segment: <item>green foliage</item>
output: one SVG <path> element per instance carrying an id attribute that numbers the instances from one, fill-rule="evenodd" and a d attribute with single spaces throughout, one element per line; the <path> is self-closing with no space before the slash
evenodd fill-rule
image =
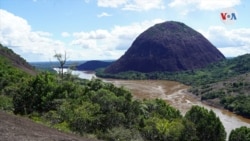
<path id="1" fill-rule="evenodd" d="M 181 134 L 184 129 L 184 128 L 183 124 L 179 121 L 170 121 L 166 119 L 162 119 L 155 117 L 151 118 L 150 118 L 145 121 L 145 126 L 142 130 L 143 134 L 147 139 L 152 140 L 164 141 L 165 140 L 177 141 L 181 138 L 179 137 L 183 134 Z"/>
<path id="2" fill-rule="evenodd" d="M 17 68 L 12 65 L 13 61 L 12 63 L 6 56 L 10 56 L 13 58 L 17 57 L 20 58 L 18 55 L 14 54 L 15 53 L 11 50 L 5 47 L 3 47 L 0 43 L 0 67 L 1 65 L 0 72 L 0 109 L 8 111 L 13 111 L 14 107 L 13 108 L 12 97 L 15 95 L 18 88 L 23 82 L 26 78 L 30 76 L 30 75 L 20 69 Z M 21 59 L 17 61 L 19 61 L 24 63 L 26 61 L 23 59 Z"/>
<path id="3" fill-rule="evenodd" d="M 40 112 L 44 112 L 48 111 L 52 109 L 55 109 L 53 101 L 57 96 L 58 95 L 54 94 L 55 91 L 57 86 L 56 85 L 56 78 L 52 75 L 48 73 L 43 73 L 29 79 L 27 78 L 19 87 L 19 88 L 13 98 L 14 105 L 15 111 L 14 109 L 14 113 L 19 114 L 29 114 L 33 112 L 34 111 Z"/>
<path id="4" fill-rule="evenodd" d="M 109 130 L 108 130 L 106 134 L 102 135 L 102 138 L 109 141 L 118 141 L 116 140 L 123 141 L 143 141 L 143 138 L 141 136 L 139 131 L 135 129 L 126 129 L 125 127 L 121 127 L 121 126 L 119 127 L 115 127 Z"/>
<path id="5" fill-rule="evenodd" d="M 97 135 L 100 138 L 107 140 L 115 140 L 118 138 L 121 140 L 178 140 L 191 140 L 195 141 L 200 139 L 198 134 L 206 135 L 207 129 L 203 132 L 199 131 L 197 134 L 198 128 L 197 123 L 195 123 L 190 119 L 184 119 L 181 115 L 179 111 L 166 104 L 166 102 L 160 99 L 139 101 L 132 99 L 132 94 L 123 88 L 117 88 L 112 84 L 103 82 L 97 79 L 89 81 L 88 80 L 76 81 L 69 80 L 59 81 L 57 77 L 53 74 L 47 73 L 42 73 L 34 77 L 26 78 L 18 88 L 13 98 L 14 112 L 20 114 L 30 114 L 32 119 L 50 126 L 67 132 L 71 131 L 82 135 L 91 134 Z M 209 122 L 215 122 L 219 119 L 210 118 Z M 222 125 L 217 127 L 222 129 Z"/>
<path id="6" fill-rule="evenodd" d="M 9 96 L 0 95 L 0 110 L 11 111 L 13 110 L 13 107 L 12 98 L 8 97 Z"/>
<path id="7" fill-rule="evenodd" d="M 240 114 L 246 117 L 250 117 L 250 96 L 240 95 L 242 96 L 227 96 L 222 98 L 221 102 L 224 106 L 225 104 L 225 108 L 238 114 Z"/>
<path id="8" fill-rule="evenodd" d="M 166 103 L 166 102 L 160 99 L 156 99 L 154 100 L 148 100 L 144 101 L 144 105 L 146 109 L 146 114 L 144 114 L 144 116 L 149 117 L 153 117 L 157 116 L 157 117 L 166 119 L 171 120 L 178 118 L 182 118 L 181 117 L 180 111 L 175 109 L 167 104 Z"/>
<path id="9" fill-rule="evenodd" d="M 213 141 L 224 141 L 226 138 L 226 133 L 224 128 L 219 118 L 217 117 L 216 116 L 214 112 L 210 110 L 210 111 L 202 107 L 196 106 L 194 106 L 186 113 L 185 118 L 186 118 L 194 123 L 196 128 L 196 134 L 200 141 L 208 141 L 206 140 Z"/>
<path id="10" fill-rule="evenodd" d="M 194 123 L 183 118 L 179 111 L 166 104 L 166 102 L 160 99 L 139 101 L 132 99 L 132 94 L 123 88 L 117 88 L 112 84 L 103 82 L 97 79 L 89 81 L 88 80 L 74 81 L 74 83 L 70 80 L 58 81 L 57 77 L 53 74 L 47 73 L 43 73 L 25 80 L 19 88 L 13 98 L 14 112 L 20 114 L 27 114 L 31 115 L 31 118 L 37 121 L 67 132 L 71 131 L 82 135 L 91 134 L 97 135 L 100 138 L 107 140 L 115 140 L 118 138 L 121 140 L 174 140 L 197 140 L 196 127 Z"/>
<path id="11" fill-rule="evenodd" d="M 0 90 L 1 94 L 13 96 L 9 92 L 13 87 L 15 85 L 22 82 L 23 80 L 23 78 L 28 77 L 28 74 L 12 66 L 8 60 L 4 58 L 0 57 L 0 67 L 1 65 L 0 74 Z"/>
<path id="12" fill-rule="evenodd" d="M 237 128 L 231 131 L 229 138 L 229 141 L 250 141 L 250 128 L 248 128 L 244 126 L 243 127 Z"/>

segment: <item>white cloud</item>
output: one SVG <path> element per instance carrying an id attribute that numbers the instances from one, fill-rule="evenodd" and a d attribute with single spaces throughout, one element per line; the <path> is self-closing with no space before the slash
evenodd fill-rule
<path id="1" fill-rule="evenodd" d="M 200 32 L 210 41 L 226 56 L 235 56 L 242 55 L 248 53 L 250 53 L 250 28 L 229 29 L 225 28 L 227 27 L 219 26 L 211 26 L 206 32 L 202 31 Z"/>
<path id="2" fill-rule="evenodd" d="M 107 17 L 112 16 L 112 15 L 105 12 L 101 12 L 103 13 L 97 15 L 98 18 L 105 17 Z"/>
<path id="3" fill-rule="evenodd" d="M 155 1 L 149 0 L 117 0 L 98 0 L 98 1 L 97 5 L 101 7 L 121 8 L 122 10 L 137 11 L 145 11 L 153 9 L 165 9 L 163 0 L 153 0 Z"/>
<path id="4" fill-rule="evenodd" d="M 52 58 L 54 60 L 53 56 L 55 52 L 62 53 L 66 51 L 69 56 L 71 60 L 92 59 L 115 59 L 120 57 L 130 46 L 136 37 L 143 31 L 156 23 L 162 22 L 164 20 L 158 19 L 150 21 L 146 21 L 139 23 L 135 23 L 125 26 L 121 26 L 117 25 L 109 30 L 99 29 L 87 32 L 75 32 L 77 33 L 62 32 L 61 35 L 63 37 L 71 37 L 68 39 L 73 39 L 68 44 L 62 41 L 53 39 L 53 35 L 50 33 L 42 31 L 33 31 L 31 27 L 26 20 L 20 17 L 14 15 L 4 10 L 0 10 L 0 15 L 1 19 L 0 24 L 0 43 L 8 47 L 9 47 L 29 61 L 48 61 Z"/>
<path id="5" fill-rule="evenodd" d="M 104 54 L 112 54 L 113 56 L 113 58 L 118 56 L 119 58 L 124 52 L 124 51 L 128 49 L 131 45 L 135 38 L 142 32 L 151 26 L 155 24 L 164 21 L 161 19 L 157 19 L 150 21 L 146 21 L 139 23 L 135 23 L 125 26 L 115 26 L 110 30 L 97 30 L 86 32 L 79 32 L 73 33 L 74 38 L 75 38 L 71 43 L 71 45 L 75 46 L 79 46 L 83 48 L 91 50 L 97 54 L 103 55 Z M 108 57 L 112 57 L 112 56 L 105 56 Z"/>
<path id="6" fill-rule="evenodd" d="M 97 5 L 101 7 L 108 7 L 117 8 L 122 5 L 126 4 L 128 0 L 98 0 Z"/>
<path id="7" fill-rule="evenodd" d="M 55 50 L 59 52 L 62 52 L 67 49 L 64 47 L 64 43 L 60 41 L 51 39 L 52 35 L 53 34 L 47 33 L 49 32 L 37 31 L 32 31 L 31 27 L 25 19 L 21 18 L 10 13 L 4 10 L 0 9 L 0 18 L 1 16 L 0 25 L 0 43 L 11 48 L 16 52 L 22 56 L 29 61 L 38 61 L 32 59 L 39 58 L 45 60 L 49 60 L 49 58 L 52 58 Z M 25 56 L 22 55 L 25 54 Z"/>
<path id="8" fill-rule="evenodd" d="M 155 1 L 149 0 L 134 0 L 134 2 L 133 3 L 129 3 L 123 6 L 125 7 L 121 8 L 124 10 L 137 11 L 146 11 L 152 9 L 163 9 L 165 8 L 162 0 L 153 0 Z"/>
<path id="9" fill-rule="evenodd" d="M 169 7 L 176 8 L 179 10 L 182 15 L 185 15 L 190 12 L 198 9 L 199 10 L 215 10 L 222 9 L 226 8 L 233 7 L 240 4 L 240 0 L 171 0 L 173 1 L 168 4 Z"/>
<path id="10" fill-rule="evenodd" d="M 66 32 L 62 32 L 61 35 L 63 37 L 70 37 L 71 36 L 70 33 Z"/>

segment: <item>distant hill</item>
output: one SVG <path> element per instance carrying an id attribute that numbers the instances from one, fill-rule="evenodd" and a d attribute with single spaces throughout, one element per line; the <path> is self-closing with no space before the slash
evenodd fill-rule
<path id="1" fill-rule="evenodd" d="M 30 74 L 35 74 L 36 72 L 34 68 L 30 64 L 26 62 L 26 60 L 21 57 L 17 54 L 15 53 L 10 49 L 0 44 L 0 55 L 1 59 L 5 59 L 9 64 Z"/>
<path id="2" fill-rule="evenodd" d="M 93 61 L 88 61 L 76 67 L 78 71 L 79 70 L 95 70 L 101 68 L 105 68 L 113 63 L 112 61 L 108 62 L 95 60 L 91 60 Z"/>
<path id="3" fill-rule="evenodd" d="M 189 27 L 183 23 L 170 21 L 158 24 L 151 27 L 139 35 L 124 55 L 118 60 L 108 67 L 104 72 L 113 74 L 121 72 L 130 71 L 146 72 L 165 71 L 172 72 L 188 70 L 192 70 L 205 67 L 209 64 L 225 59 L 222 53 L 214 46 L 201 34 Z"/>

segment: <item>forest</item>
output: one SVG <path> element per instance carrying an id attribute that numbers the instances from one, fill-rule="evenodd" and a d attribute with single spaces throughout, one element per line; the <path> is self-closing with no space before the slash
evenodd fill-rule
<path id="1" fill-rule="evenodd" d="M 77 78 L 69 73 L 62 76 L 55 73 L 43 71 L 39 72 L 35 75 L 31 75 L 11 65 L 13 64 L 7 59 L 1 56 L 0 61 L 1 70 L 0 68 L 0 109 L 12 113 L 28 117 L 37 122 L 65 132 L 69 132 L 81 135 L 86 137 L 112 141 L 118 140 L 127 141 L 131 140 L 136 141 L 144 140 L 153 141 L 208 141 L 222 141 L 226 140 L 226 133 L 222 123 L 213 111 L 197 106 L 193 106 L 184 116 L 176 109 L 172 107 L 164 101 L 160 99 L 148 100 L 138 100 L 134 99 L 131 93 L 122 87 L 116 87 L 110 83 L 105 83 L 98 79 L 86 80 Z M 249 128 L 245 127 L 234 129 L 230 134 L 229 141 L 240 140 L 245 141 L 250 139 L 249 135 L 250 133 Z"/>

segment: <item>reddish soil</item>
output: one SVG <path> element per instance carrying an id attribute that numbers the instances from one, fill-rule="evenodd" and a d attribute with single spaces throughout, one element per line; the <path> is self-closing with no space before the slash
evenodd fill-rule
<path id="1" fill-rule="evenodd" d="M 35 123 L 31 120 L 27 118 L 13 115 L 2 111 L 0 111 L 0 141 L 96 141 L 98 140 L 84 138 L 73 134 L 65 133 L 59 131 L 55 129 L 53 129 L 37 123 Z"/>

